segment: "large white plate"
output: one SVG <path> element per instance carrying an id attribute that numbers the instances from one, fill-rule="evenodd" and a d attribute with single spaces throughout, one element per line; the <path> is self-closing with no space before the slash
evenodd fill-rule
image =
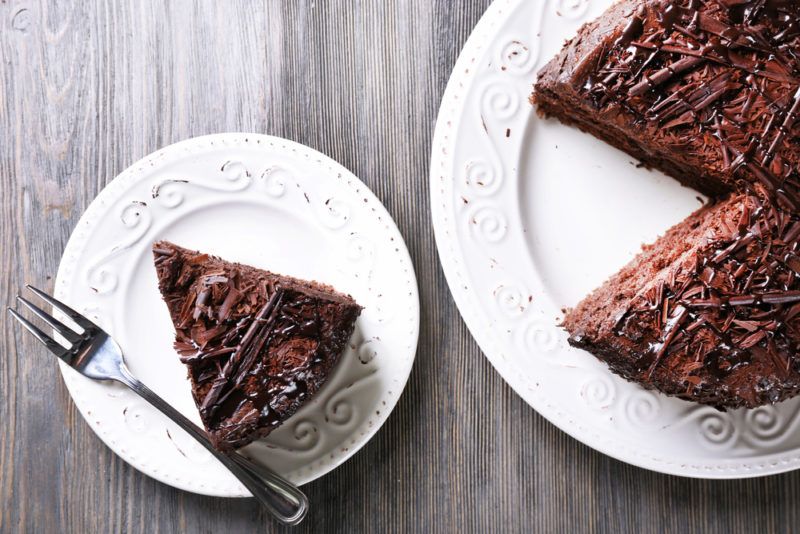
<path id="1" fill-rule="evenodd" d="M 628 156 L 577 130 L 537 117 L 528 101 L 536 71 L 552 57 L 581 24 L 597 16 L 612 3 L 608 0 L 496 0 L 472 33 L 455 66 L 442 103 L 434 139 L 431 169 L 432 212 L 437 244 L 448 283 L 463 317 L 485 354 L 508 383 L 536 410 L 573 437 L 615 458 L 653 470 L 692 477 L 733 478 L 764 475 L 795 469 L 800 463 L 800 399 L 754 410 L 725 413 L 650 392 L 616 377 L 588 353 L 568 347 L 566 333 L 557 327 L 563 312 L 632 258 L 643 242 L 649 242 L 699 206 L 697 193 L 658 173 L 639 168 Z"/>
<path id="2" fill-rule="evenodd" d="M 347 170 L 324 155 L 296 143 L 269 136 L 250 134 L 222 134 L 196 138 L 170 146 L 138 161 L 108 184 L 82 216 L 68 243 L 60 264 L 55 295 L 91 316 L 120 343 L 131 371 L 154 391 L 199 424 L 185 370 L 172 348 L 174 332 L 168 312 L 160 298 L 150 245 L 162 237 L 183 246 L 288 275 L 324 282 L 354 296 L 364 309 L 351 342 L 329 381 L 307 405 L 267 438 L 245 447 L 246 453 L 301 485 L 335 468 L 362 447 L 386 420 L 405 386 L 414 358 L 419 328 L 419 306 L 416 280 L 405 244 L 389 214 L 368 188 Z M 248 496 L 248 491 L 201 446 L 155 409 L 122 386 L 90 381 L 62 364 L 64 380 L 80 412 L 100 438 L 129 464 L 160 481 L 189 491 L 216 496 Z"/>

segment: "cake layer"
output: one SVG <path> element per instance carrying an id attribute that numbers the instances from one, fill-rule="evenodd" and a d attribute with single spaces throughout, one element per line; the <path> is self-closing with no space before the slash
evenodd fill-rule
<path id="1" fill-rule="evenodd" d="M 193 396 L 210 439 L 219 450 L 228 450 L 240 447 L 271 432 L 313 396 L 326 381 L 352 334 L 361 308 L 353 299 L 325 285 L 283 276 L 182 248 L 165 241 L 154 243 L 153 249 L 160 290 L 170 312 L 176 331 L 175 347 L 188 370 Z"/>

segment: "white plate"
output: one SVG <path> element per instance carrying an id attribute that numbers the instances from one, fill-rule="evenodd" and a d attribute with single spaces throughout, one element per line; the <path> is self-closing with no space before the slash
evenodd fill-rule
<path id="1" fill-rule="evenodd" d="M 596 449 L 626 462 L 666 473 L 705 478 L 735 478 L 772 474 L 797 468 L 800 460 L 800 399 L 754 410 L 725 413 L 650 392 L 616 377 L 588 353 L 568 347 L 566 333 L 557 327 L 564 307 L 572 306 L 637 253 L 640 247 L 699 207 L 698 194 L 662 174 L 637 168 L 631 158 L 584 133 L 551 120 L 539 119 L 528 101 L 536 71 L 556 53 L 581 24 L 595 17 L 611 4 L 610 0 L 496 0 L 472 33 L 455 66 L 442 103 L 435 134 L 431 167 L 432 212 L 437 244 L 450 289 L 473 336 L 501 375 L 530 405 L 564 431 Z"/>
<path id="2" fill-rule="evenodd" d="M 56 296 L 90 315 L 120 343 L 132 373 L 193 421 L 200 423 L 184 368 L 172 348 L 174 332 L 166 307 L 160 299 L 150 245 L 160 239 L 284 274 L 328 283 L 353 296 L 364 308 L 351 343 L 330 379 L 314 398 L 268 438 L 249 445 L 245 452 L 301 485 L 335 468 L 362 447 L 386 420 L 405 386 L 415 355 L 419 323 L 419 305 L 416 280 L 405 244 L 389 214 L 368 188 L 347 170 L 322 154 L 298 144 L 270 136 L 250 134 L 218 134 L 177 143 L 140 160 L 113 180 L 96 198 L 79 221 L 64 252 L 56 283 Z M 161 481 L 182 489 L 215 496 L 249 496 L 247 490 L 211 455 L 163 415 L 122 386 L 90 381 L 62 364 L 64 380 L 80 412 L 102 440 L 132 466 Z"/>

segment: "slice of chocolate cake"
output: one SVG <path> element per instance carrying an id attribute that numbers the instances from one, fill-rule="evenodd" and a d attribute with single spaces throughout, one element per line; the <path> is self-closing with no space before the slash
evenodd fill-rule
<path id="1" fill-rule="evenodd" d="M 734 190 L 736 180 L 762 183 L 792 210 L 799 207 L 785 192 L 800 187 L 800 142 L 797 126 L 800 108 L 800 2 L 792 0 L 622 0 L 595 21 L 585 25 L 539 73 L 532 97 L 540 112 L 581 128 L 643 161 L 712 196 Z"/>
<path id="2" fill-rule="evenodd" d="M 792 0 L 622 0 L 583 28 L 540 72 L 531 98 L 541 112 L 583 129 L 710 196 L 732 196 L 698 211 L 671 230 L 567 314 L 564 323 L 573 345 L 590 350 L 617 373 L 644 386 L 720 408 L 753 407 L 794 396 L 799 392 L 800 308 L 800 218 L 800 3 Z"/>
<path id="3" fill-rule="evenodd" d="M 800 218 L 776 208 L 756 195 L 740 195 L 700 209 L 660 238 L 566 315 L 564 322 L 572 345 L 589 350 L 622 377 L 669 394 L 722 408 L 753 407 L 795 396 L 800 388 Z"/>
<path id="4" fill-rule="evenodd" d="M 321 388 L 331 373 L 353 332 L 361 307 L 351 298 L 325 285 L 283 276 L 182 248 L 164 240 L 153 245 L 159 288 L 171 315 L 176 332 L 175 348 L 188 368 L 194 399 L 211 441 L 219 450 L 233 450 L 267 435 L 293 414 Z"/>

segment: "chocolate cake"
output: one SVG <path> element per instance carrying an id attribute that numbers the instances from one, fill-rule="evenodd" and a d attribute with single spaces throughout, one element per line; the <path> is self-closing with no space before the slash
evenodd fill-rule
<path id="1" fill-rule="evenodd" d="M 233 450 L 267 435 L 293 414 L 321 388 L 331 373 L 354 330 L 361 308 L 353 299 L 323 284 L 291 278 L 182 248 L 161 240 L 153 245 L 159 288 L 169 310 L 176 332 L 175 348 L 188 370 L 193 396 L 210 439 L 218 450 Z"/>
<path id="2" fill-rule="evenodd" d="M 567 314 L 563 324 L 570 334 L 570 343 L 591 351 L 617 373 L 644 386 L 723 409 L 774 403 L 798 394 L 800 384 L 800 234 L 800 131 L 800 2 L 785 0 L 624 0 L 584 27 L 540 72 L 532 98 L 539 111 L 583 129 L 691 186 L 718 199 L 677 225 Z"/>

